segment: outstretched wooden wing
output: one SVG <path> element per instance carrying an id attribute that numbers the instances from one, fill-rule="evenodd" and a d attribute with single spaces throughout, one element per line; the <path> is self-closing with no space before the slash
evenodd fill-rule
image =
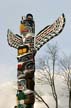
<path id="1" fill-rule="evenodd" d="M 13 47 L 17 49 L 20 45 L 23 45 L 23 41 L 21 36 L 13 34 L 8 28 L 7 35 L 8 44 L 12 47 Z"/>
<path id="2" fill-rule="evenodd" d="M 65 17 L 63 13 L 52 25 L 47 26 L 41 31 L 36 35 L 35 40 L 35 46 L 36 50 L 38 50 L 47 42 L 56 36 L 63 30 L 65 23 Z"/>

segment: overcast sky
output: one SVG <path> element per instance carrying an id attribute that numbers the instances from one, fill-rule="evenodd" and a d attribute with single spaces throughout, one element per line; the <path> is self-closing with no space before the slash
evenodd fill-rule
<path id="1" fill-rule="evenodd" d="M 4 82 L 10 80 L 14 80 L 16 79 L 17 69 L 17 58 L 16 60 L 17 53 L 16 49 L 10 47 L 7 42 L 7 30 L 8 28 L 15 33 L 18 33 L 19 35 L 19 26 L 21 18 L 21 16 L 25 16 L 27 13 L 31 13 L 33 14 L 36 26 L 36 34 L 42 29 L 46 26 L 53 23 L 62 13 L 64 13 L 66 18 L 66 24 L 64 29 L 62 33 L 57 37 L 50 41 L 50 43 L 54 43 L 57 42 L 62 51 L 68 54 L 70 54 L 71 52 L 71 20 L 71 0 L 0 0 L 0 82 Z M 38 53 L 37 55 L 39 56 L 41 55 L 42 57 L 44 50 L 45 52 L 45 47 L 43 47 Z"/>

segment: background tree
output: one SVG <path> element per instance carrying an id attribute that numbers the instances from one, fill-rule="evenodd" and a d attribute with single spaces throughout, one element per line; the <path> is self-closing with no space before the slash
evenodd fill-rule
<path id="1" fill-rule="evenodd" d="M 46 51 L 47 54 L 45 59 L 43 59 L 39 58 L 39 65 L 42 71 L 38 72 L 40 73 L 42 77 L 40 77 L 40 74 L 37 79 L 39 80 L 37 81 L 41 83 L 42 82 L 49 84 L 51 88 L 53 97 L 55 101 L 56 105 L 56 108 L 58 108 L 58 97 L 56 92 L 55 83 L 55 71 L 56 63 L 58 56 L 58 48 L 56 44 L 54 45 L 48 45 L 47 48 L 47 53 Z"/>
<path id="2" fill-rule="evenodd" d="M 69 94 L 69 108 L 71 108 L 71 54 L 70 56 L 66 56 L 65 53 L 61 59 L 60 57 L 59 63 L 60 69 L 61 69 L 65 80 L 68 88 Z"/>

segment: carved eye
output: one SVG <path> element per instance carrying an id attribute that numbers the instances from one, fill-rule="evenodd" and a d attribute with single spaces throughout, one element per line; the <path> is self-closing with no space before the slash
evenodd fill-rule
<path id="1" fill-rule="evenodd" d="M 27 48 L 23 48 L 22 51 L 23 53 L 27 53 Z"/>
<path id="2" fill-rule="evenodd" d="M 22 55 L 26 53 L 28 53 L 29 49 L 29 47 L 27 46 L 22 46 L 24 47 L 20 47 L 18 50 L 18 56 Z"/>
<path id="3" fill-rule="evenodd" d="M 18 52 L 19 55 L 23 54 L 22 53 L 22 49 L 19 49 Z"/>
<path id="4" fill-rule="evenodd" d="M 28 69 L 34 69 L 35 65 L 35 64 L 31 61 L 27 63 L 25 68 Z"/>

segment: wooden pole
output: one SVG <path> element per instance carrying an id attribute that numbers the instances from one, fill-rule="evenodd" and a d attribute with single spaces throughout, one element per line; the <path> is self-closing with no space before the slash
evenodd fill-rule
<path id="1" fill-rule="evenodd" d="M 34 24 L 35 26 L 34 22 L 30 21 L 30 24 L 33 23 L 31 24 L 33 25 L 28 26 L 30 25 L 27 25 L 28 24 L 28 20 L 27 19 L 25 20 L 21 23 L 21 27 L 24 28 L 22 32 L 21 30 L 22 37 L 24 41 L 22 42 L 25 43 L 21 46 L 19 46 L 18 50 L 18 54 L 17 59 L 18 59 L 17 74 L 17 82 L 18 88 L 16 96 L 17 98 L 17 107 L 20 108 L 25 108 L 23 107 L 28 108 L 34 108 L 35 97 L 34 92 L 35 78 L 34 80 L 35 65 L 35 55 L 34 40 L 34 35 L 33 37 L 34 33 L 33 31 L 34 27 L 35 29 Z"/>

